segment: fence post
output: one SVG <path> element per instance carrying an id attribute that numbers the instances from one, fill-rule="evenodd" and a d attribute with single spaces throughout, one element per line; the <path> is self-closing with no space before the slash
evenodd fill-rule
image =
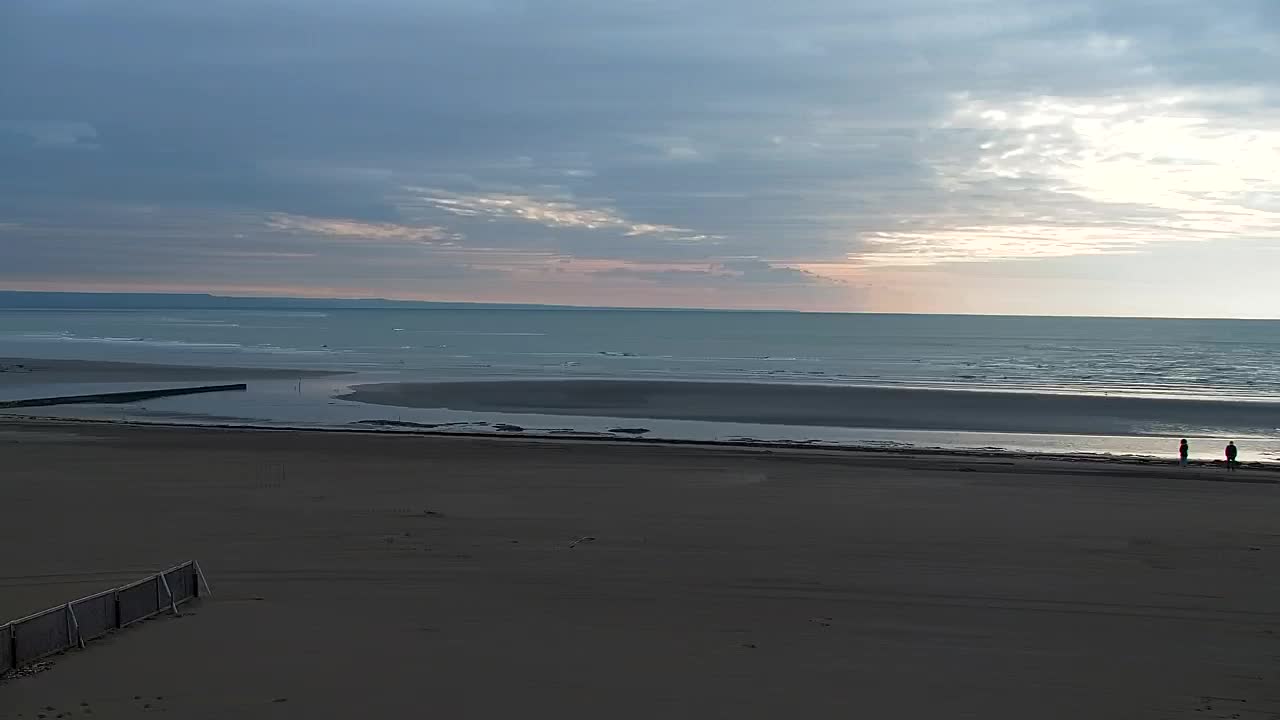
<path id="1" fill-rule="evenodd" d="M 194 560 L 192 562 L 199 582 L 196 585 L 196 594 L 199 595 L 198 587 L 200 583 L 203 583 L 207 595 L 212 596 L 212 592 L 210 587 L 198 561 Z"/>
<path id="2" fill-rule="evenodd" d="M 13 669 L 19 668 L 18 647 L 18 623 L 11 623 L 10 628 L 10 656 Z"/>
<path id="3" fill-rule="evenodd" d="M 158 576 L 163 586 L 165 591 L 168 595 L 172 611 L 175 616 L 180 614 L 173 594 L 167 582 L 167 579 L 164 572 L 161 572 Z"/>
<path id="4" fill-rule="evenodd" d="M 67 639 L 67 646 L 61 649 L 65 650 L 69 648 L 74 644 L 73 637 L 73 620 L 69 602 L 63 608 Z"/>
<path id="5" fill-rule="evenodd" d="M 72 604 L 68 603 L 66 606 L 66 611 L 68 618 L 69 628 L 74 627 L 75 635 L 75 641 L 72 643 L 76 645 L 81 649 L 85 649 L 85 643 L 81 634 L 78 619 L 75 614 Z M 69 630 L 68 637 L 71 643 L 71 635 Z"/>

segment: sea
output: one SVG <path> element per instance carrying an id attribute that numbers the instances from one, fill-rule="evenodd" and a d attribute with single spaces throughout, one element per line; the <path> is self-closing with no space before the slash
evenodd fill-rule
<path id="1" fill-rule="evenodd" d="M 380 428 L 389 431 L 433 424 L 470 432 L 500 425 L 529 433 L 606 434 L 622 420 L 532 415 L 500 416 L 446 410 L 383 407 L 339 399 L 350 386 L 373 382 L 562 379 L 612 379 L 803 384 L 1202 400 L 1232 404 L 1280 402 L 1280 321 L 860 314 L 728 311 L 477 307 L 458 308 L 16 309 L 0 310 L 0 356 L 338 371 L 346 375 L 255 383 L 248 394 L 164 399 L 126 406 L 73 406 L 43 409 L 49 415 L 162 422 Z M 1192 435 L 1196 456 L 1218 458 L 1225 439 L 1236 439 L 1246 460 L 1280 460 L 1280 419 L 1271 427 L 1149 427 L 1118 434 L 976 433 L 964 429 L 919 431 L 892 427 L 835 428 L 655 420 L 645 423 L 646 437 L 705 440 L 741 439 L 819 445 L 999 450 L 1069 454 L 1165 456 L 1176 450 L 1176 436 Z M 31 390 L 7 388 L 8 400 Z M 65 393 L 89 388 L 55 388 Z"/>

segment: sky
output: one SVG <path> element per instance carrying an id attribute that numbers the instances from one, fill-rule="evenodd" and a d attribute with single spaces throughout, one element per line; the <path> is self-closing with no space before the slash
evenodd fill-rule
<path id="1" fill-rule="evenodd" d="M 0 3 L 0 289 L 142 291 L 671 307 L 781 308 L 802 310 L 1238 317 L 1280 317 L 1280 73 L 1280 3 L 1270 0 L 489 0 L 5 0 Z"/>

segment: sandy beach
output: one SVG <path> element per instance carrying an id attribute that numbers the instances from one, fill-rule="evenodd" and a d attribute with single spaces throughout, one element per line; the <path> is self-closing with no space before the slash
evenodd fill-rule
<path id="1" fill-rule="evenodd" d="M 139 717 L 155 711 L 186 718 L 327 718 L 402 716 L 492 717 L 514 713 L 578 717 L 1266 718 L 1280 712 L 1274 662 L 1279 641 L 1280 490 L 1269 473 L 1044 461 L 485 439 L 131 427 L 100 424 L 8 422 L 1 425 L 0 617 L 17 617 L 194 557 L 204 564 L 216 595 L 178 618 L 154 621 L 58 659 L 50 671 L 0 685 L 0 717 Z"/>

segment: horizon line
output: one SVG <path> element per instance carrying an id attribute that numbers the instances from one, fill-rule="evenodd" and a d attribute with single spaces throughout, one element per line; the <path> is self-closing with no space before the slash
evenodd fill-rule
<path id="1" fill-rule="evenodd" d="M 293 301 L 311 304 L 332 303 L 383 303 L 413 306 L 463 306 L 450 309 L 500 308 L 504 309 L 595 310 L 669 312 L 716 312 L 824 315 L 860 315 L 1018 318 L 1102 319 L 1117 320 L 1159 320 L 1248 321 L 1272 322 L 1280 320 L 1276 317 L 1161 316 L 1006 313 L 965 313 L 847 310 L 805 310 L 782 308 L 683 307 L 671 306 L 621 306 L 526 302 L 493 302 L 462 300 L 425 300 L 372 296 L 346 297 L 323 297 L 280 295 L 243 295 L 196 291 L 182 292 L 149 291 L 143 292 L 117 291 L 41 290 L 19 290 L 0 287 L 0 298 L 7 296 L 72 296 L 111 297 L 126 296 L 150 298 L 204 298 L 222 300 L 279 302 Z M 212 308 L 100 308 L 65 305 L 43 307 L 35 305 L 13 307 L 0 303 L 0 310 L 110 309 L 216 309 Z M 317 305 L 325 309 L 389 309 Z"/>

